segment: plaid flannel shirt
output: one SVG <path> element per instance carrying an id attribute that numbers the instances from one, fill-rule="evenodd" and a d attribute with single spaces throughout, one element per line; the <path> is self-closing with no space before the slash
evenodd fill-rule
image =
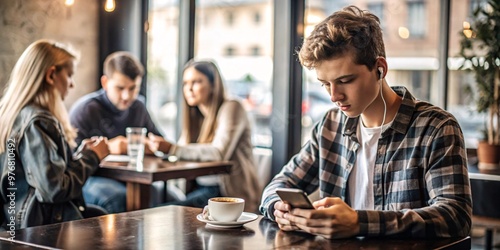
<path id="1" fill-rule="evenodd" d="M 382 133 L 378 145 L 373 179 L 375 210 L 357 210 L 361 236 L 405 235 L 413 237 L 463 237 L 469 235 L 471 224 L 472 204 L 463 134 L 455 118 L 447 112 L 426 102 L 416 100 L 405 87 L 392 87 L 397 94 L 404 98 L 392 125 Z M 349 118 L 337 109 L 331 109 L 313 129 L 311 138 L 303 147 L 300 152 L 293 157 L 273 179 L 264 191 L 260 210 L 263 215 L 273 220 L 274 205 L 279 199 L 274 190 L 279 187 L 298 188 L 311 193 L 319 188 L 320 197 L 339 197 L 345 201 L 348 193 L 348 177 L 353 167 L 360 144 L 357 139 L 356 130 L 359 118 Z"/>

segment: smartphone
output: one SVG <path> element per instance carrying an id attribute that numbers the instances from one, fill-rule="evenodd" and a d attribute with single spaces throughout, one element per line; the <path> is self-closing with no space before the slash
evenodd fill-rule
<path id="1" fill-rule="evenodd" d="M 276 192 L 283 202 L 284 202 L 288 204 L 293 208 L 311 209 L 315 209 L 305 192 L 299 189 L 289 188 L 278 188 L 277 187 Z"/>

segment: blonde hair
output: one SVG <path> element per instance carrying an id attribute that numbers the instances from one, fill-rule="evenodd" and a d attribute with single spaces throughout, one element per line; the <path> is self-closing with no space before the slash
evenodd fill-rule
<path id="1" fill-rule="evenodd" d="M 183 74 L 188 68 L 193 68 L 207 77 L 212 87 L 212 92 L 209 98 L 210 103 L 208 113 L 204 117 L 197 106 L 189 106 L 184 97 L 183 108 L 183 118 L 184 126 L 183 136 L 186 140 L 185 143 L 208 143 L 212 142 L 217 126 L 217 115 L 220 107 L 226 98 L 222 78 L 219 70 L 216 64 L 210 61 L 196 61 L 192 59 L 184 66 Z"/>
<path id="2" fill-rule="evenodd" d="M 45 109 L 55 116 L 62 126 L 64 135 L 69 145 L 75 147 L 76 130 L 70 125 L 68 113 L 58 90 L 52 84 L 48 84 L 45 78 L 47 72 L 50 68 L 55 66 L 57 72 L 73 63 L 77 60 L 77 55 L 62 44 L 47 40 L 38 40 L 30 45 L 22 54 L 15 65 L 8 81 L 6 87 L 3 97 L 0 101 L 0 134 L 0 153 L 5 152 L 5 144 L 11 133 L 15 120 L 19 113 L 26 105 L 33 104 Z"/>

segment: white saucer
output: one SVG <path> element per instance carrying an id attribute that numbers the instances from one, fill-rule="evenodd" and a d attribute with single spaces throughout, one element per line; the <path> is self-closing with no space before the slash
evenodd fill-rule
<path id="1" fill-rule="evenodd" d="M 231 228 L 240 227 L 244 224 L 255 220 L 258 218 L 258 215 L 254 214 L 253 213 L 243 212 L 241 216 L 239 217 L 237 221 L 229 222 L 221 222 L 210 220 L 208 220 L 203 218 L 203 214 L 198 214 L 196 218 L 200 221 L 206 223 L 210 226 L 214 227 L 223 228 Z"/>

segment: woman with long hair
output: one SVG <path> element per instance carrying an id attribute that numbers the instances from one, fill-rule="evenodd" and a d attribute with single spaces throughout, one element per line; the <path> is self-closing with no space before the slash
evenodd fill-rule
<path id="1" fill-rule="evenodd" d="M 87 178 L 95 172 L 100 161 L 109 153 L 106 138 L 85 139 L 74 154 L 76 132 L 69 123 L 68 114 L 63 101 L 74 83 L 73 78 L 78 57 L 62 44 L 46 40 L 40 40 L 31 44 L 20 57 L 14 67 L 0 103 L 0 195 L 4 209 L 0 214 L 0 222 L 5 229 L 10 230 L 83 218 L 87 211 L 82 195 L 82 188 Z"/>
<path id="2" fill-rule="evenodd" d="M 219 196 L 228 196 L 245 198 L 245 211 L 257 211 L 260 194 L 260 189 L 256 174 L 256 169 L 253 158 L 253 147 L 251 141 L 251 132 L 247 114 L 240 102 L 226 97 L 221 75 L 217 67 L 213 62 L 191 60 L 185 66 L 183 72 L 183 130 L 177 145 L 172 144 L 159 137 L 150 134 L 148 142 L 151 148 L 176 156 L 181 160 L 208 161 L 233 161 L 233 167 L 230 174 L 224 174 L 200 177 L 196 178 L 197 188 L 188 194 L 185 201 L 173 203 L 181 205 L 200 207 L 206 206 L 209 198 Z"/>

